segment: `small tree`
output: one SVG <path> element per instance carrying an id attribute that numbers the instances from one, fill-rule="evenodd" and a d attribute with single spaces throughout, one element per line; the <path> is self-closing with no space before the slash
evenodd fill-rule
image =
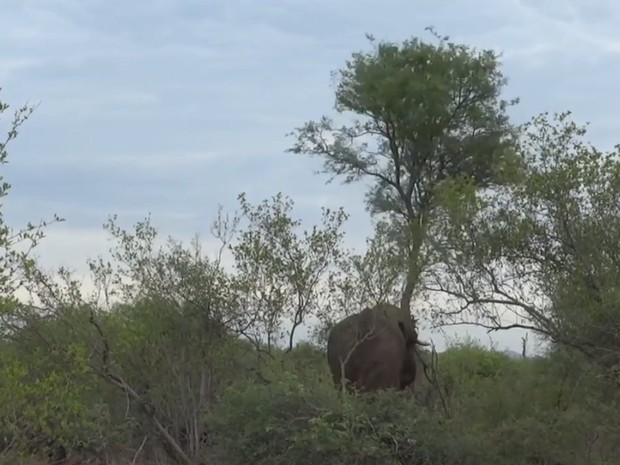
<path id="1" fill-rule="evenodd" d="M 239 241 L 232 246 L 238 283 L 246 298 L 245 304 L 255 317 L 250 338 L 254 343 L 266 342 L 269 351 L 272 343 L 281 336 L 281 325 L 287 318 L 292 324 L 287 336 L 288 351 L 292 350 L 295 330 L 323 305 L 328 277 L 342 257 L 341 244 L 343 233 L 341 229 L 348 216 L 341 209 L 334 211 L 322 208 L 322 224 L 313 226 L 311 230 L 303 230 L 300 235 L 296 230 L 302 225 L 300 221 L 292 217 L 293 201 L 279 194 L 255 206 L 248 202 L 242 193 L 239 197 L 242 217 L 247 221 L 247 228 L 239 233 Z"/>
<path id="2" fill-rule="evenodd" d="M 12 298 L 15 292 L 21 285 L 24 279 L 24 272 L 31 263 L 29 259 L 30 253 L 44 236 L 43 229 L 50 223 L 45 221 L 35 224 L 30 222 L 23 228 L 16 230 L 5 223 L 2 211 L 0 211 L 0 263 L 0 294 L 4 298 Z M 8 154 L 7 147 L 18 135 L 22 125 L 28 119 L 36 108 L 32 106 L 25 105 L 15 111 L 14 116 L 8 127 L 5 139 L 0 141 L 0 166 L 8 163 Z M 7 196 L 11 186 L 0 173 L 0 199 Z M 0 100 L 0 115 L 4 114 L 10 107 Z M 53 222 L 64 221 L 54 214 Z"/>
<path id="3" fill-rule="evenodd" d="M 501 180 L 511 153 L 512 130 L 505 110 L 512 102 L 500 99 L 500 92 L 506 81 L 499 69 L 499 64 L 494 52 L 486 50 L 481 52 L 448 41 L 448 37 L 441 37 L 436 45 L 413 39 L 399 45 L 387 42 L 378 43 L 372 53 L 356 53 L 340 72 L 336 93 L 336 111 L 357 116 L 351 124 L 339 127 L 328 117 L 309 122 L 294 131 L 297 141 L 289 151 L 319 156 L 324 160 L 324 172 L 343 177 L 346 183 L 368 178 L 372 183 L 367 194 L 367 203 L 371 214 L 387 214 L 401 237 L 402 253 L 406 257 L 405 284 L 400 306 L 408 309 L 428 257 L 424 256 L 423 244 L 436 202 L 436 190 L 445 179 L 463 178 L 471 179 L 479 186 L 487 186 Z"/>
<path id="4" fill-rule="evenodd" d="M 570 120 L 567 112 L 551 119 L 543 113 L 526 125 L 518 148 L 524 161 L 524 175 L 521 182 L 487 195 L 462 195 L 460 204 L 453 208 L 450 224 L 444 223 L 451 247 L 444 249 L 444 280 L 438 279 L 436 289 L 453 296 L 461 306 L 450 313 L 441 308 L 438 315 L 448 322 L 467 322 L 482 325 L 492 330 L 516 328 L 529 329 L 553 342 L 578 349 L 602 366 L 613 371 L 620 368 L 620 294 L 618 290 L 620 275 L 620 146 L 605 154 L 584 141 L 585 129 Z"/>

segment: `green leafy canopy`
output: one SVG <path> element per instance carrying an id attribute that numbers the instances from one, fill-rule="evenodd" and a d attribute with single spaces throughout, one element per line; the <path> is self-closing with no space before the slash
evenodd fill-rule
<path id="1" fill-rule="evenodd" d="M 400 45 L 388 42 L 377 43 L 370 37 L 374 50 L 355 53 L 338 74 L 335 109 L 342 114 L 348 113 L 355 116 L 352 123 L 338 128 L 330 117 L 322 117 L 318 122 L 310 121 L 294 131 L 296 142 L 289 151 L 319 156 L 324 160 L 324 172 L 344 177 L 346 183 L 369 177 L 373 181 L 367 200 L 372 213 L 394 212 L 411 218 L 430 206 L 434 188 L 446 178 L 466 176 L 483 186 L 500 180 L 509 157 L 513 133 L 506 112 L 507 107 L 517 102 L 500 99 L 501 90 L 507 81 L 500 71 L 497 56 L 491 50 L 477 51 L 469 47 L 449 42 L 447 37 L 441 37 L 438 44 L 427 43 L 415 38 Z"/>

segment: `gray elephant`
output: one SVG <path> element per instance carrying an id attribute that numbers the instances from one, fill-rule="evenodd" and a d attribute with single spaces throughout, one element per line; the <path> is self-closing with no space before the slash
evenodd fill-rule
<path id="1" fill-rule="evenodd" d="M 417 345 L 425 346 L 430 344 L 418 340 L 415 321 L 409 313 L 394 305 L 382 303 L 370 308 L 365 308 L 361 312 L 348 316 L 333 326 L 329 334 L 327 344 L 327 360 L 336 386 L 341 388 L 344 377 L 347 388 L 353 387 L 359 391 L 375 391 L 379 389 L 404 389 L 414 383 L 416 375 L 415 353 Z"/>

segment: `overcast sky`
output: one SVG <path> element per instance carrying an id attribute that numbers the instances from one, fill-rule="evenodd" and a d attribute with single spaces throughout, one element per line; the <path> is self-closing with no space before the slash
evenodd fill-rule
<path id="1" fill-rule="evenodd" d="M 342 67 L 353 51 L 369 48 L 365 33 L 396 42 L 415 36 L 433 39 L 424 29 L 427 25 L 459 42 L 503 52 L 503 70 L 510 80 L 505 98 L 520 97 L 522 103 L 510 112 L 518 122 L 540 112 L 572 110 L 577 120 L 591 123 L 590 140 L 604 149 L 617 143 L 620 61 L 620 3 L 611 1 L 546 0 L 416 0 L 153 0 L 137 2 L 115 0 L 2 0 L 0 38 L 0 98 L 15 108 L 27 102 L 41 104 L 10 149 L 10 164 L 2 169 L 13 188 L 5 203 L 6 216 L 13 226 L 59 213 L 68 220 L 51 228 L 38 253 L 45 266 L 65 265 L 83 271 L 85 259 L 104 252 L 109 246 L 101 226 L 109 214 L 118 213 L 122 225 L 129 226 L 150 212 L 162 234 L 186 239 L 199 232 L 205 239 L 219 204 L 235 209 L 237 193 L 245 191 L 254 203 L 281 191 L 295 199 L 298 215 L 312 223 L 318 218 L 320 205 L 343 206 L 352 216 L 348 223 L 349 245 L 362 244 L 370 225 L 363 203 L 363 186 L 324 185 L 325 178 L 312 174 L 320 162 L 284 152 L 293 142 L 285 135 L 304 121 L 332 113 L 333 101 L 330 72 Z M 518 347 L 520 335 L 493 336 L 500 346 Z"/>

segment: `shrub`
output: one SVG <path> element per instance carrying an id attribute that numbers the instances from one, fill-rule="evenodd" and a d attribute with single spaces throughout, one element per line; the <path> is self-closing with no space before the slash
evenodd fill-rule
<path id="1" fill-rule="evenodd" d="M 409 392 L 384 391 L 373 395 L 341 395 L 328 383 L 304 383 L 294 375 L 283 376 L 280 380 L 268 385 L 245 384 L 229 389 L 223 396 L 210 417 L 220 449 L 220 459 L 228 465 L 245 464 L 346 464 L 459 464 L 463 458 L 476 457 L 481 449 L 480 440 L 465 431 L 455 429 L 459 424 L 447 419 L 430 415 L 416 403 Z"/>

